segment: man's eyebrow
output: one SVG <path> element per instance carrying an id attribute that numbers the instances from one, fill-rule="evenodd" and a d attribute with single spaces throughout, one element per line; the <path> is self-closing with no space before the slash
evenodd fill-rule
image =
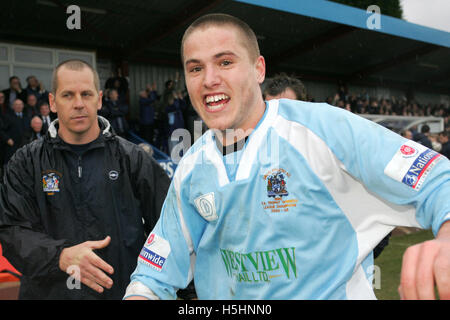
<path id="1" fill-rule="evenodd" d="M 196 59 L 190 59 L 186 61 L 185 64 L 186 65 L 190 64 L 191 63 L 195 63 L 193 64 L 198 63 L 200 63 L 200 60 Z"/>
<path id="2" fill-rule="evenodd" d="M 234 52 L 230 51 L 222 51 L 224 52 L 220 52 L 214 55 L 214 59 L 218 59 L 224 56 L 230 56 L 239 57 Z M 201 61 L 197 59 L 190 59 L 186 61 L 185 64 L 186 65 L 193 63 L 200 63 Z"/>
<path id="3" fill-rule="evenodd" d="M 234 52 L 230 51 L 225 51 L 223 52 L 217 53 L 215 56 L 214 54 L 214 58 L 217 59 L 227 55 L 238 57 Z"/>

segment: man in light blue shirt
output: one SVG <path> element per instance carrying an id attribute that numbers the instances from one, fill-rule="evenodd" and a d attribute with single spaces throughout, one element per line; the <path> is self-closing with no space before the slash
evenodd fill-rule
<path id="1" fill-rule="evenodd" d="M 405 254 L 399 293 L 405 299 L 433 299 L 435 282 L 441 298 L 450 298 L 450 200 L 450 164 L 447 158 L 423 146 L 403 138 L 380 126 L 344 110 L 322 103 L 310 103 L 285 99 L 263 102 L 260 86 L 265 76 L 265 60 L 260 54 L 255 34 L 245 23 L 228 15 L 215 14 L 200 17 L 186 31 L 182 41 L 182 58 L 189 95 L 197 112 L 210 129 L 196 142 L 179 163 L 158 222 L 139 255 L 138 264 L 125 295 L 125 299 L 175 299 L 178 288 L 185 288 L 193 278 L 199 299 L 375 299 L 367 273 L 373 263 L 372 252 L 377 243 L 396 226 L 412 226 L 432 229 L 437 239 L 409 248 Z"/>

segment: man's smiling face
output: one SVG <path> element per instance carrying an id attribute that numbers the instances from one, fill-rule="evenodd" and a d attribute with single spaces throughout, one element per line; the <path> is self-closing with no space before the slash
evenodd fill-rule
<path id="1" fill-rule="evenodd" d="M 255 126 L 262 115 L 260 111 L 264 108 L 259 85 L 264 81 L 265 71 L 264 58 L 260 56 L 256 59 L 250 58 L 249 50 L 244 44 L 244 38 L 235 26 L 224 27 L 211 26 L 195 29 L 184 42 L 183 52 L 185 75 L 187 88 L 193 105 L 197 112 L 209 128 L 223 131 L 227 129 L 241 129 L 245 131 Z"/>

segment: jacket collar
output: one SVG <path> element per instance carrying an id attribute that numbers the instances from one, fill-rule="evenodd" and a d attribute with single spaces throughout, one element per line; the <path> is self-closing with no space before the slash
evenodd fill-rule
<path id="1" fill-rule="evenodd" d="M 102 134 L 107 136 L 112 135 L 111 128 L 110 124 L 108 120 L 101 116 L 97 116 L 98 118 L 100 129 L 102 130 Z M 58 129 L 57 126 L 59 123 L 59 119 L 54 119 L 56 120 L 52 121 L 48 129 L 48 133 L 51 139 L 52 138 L 57 138 L 57 133 Z"/>
<path id="2" fill-rule="evenodd" d="M 58 134 L 59 120 L 55 119 L 56 120 L 52 121 L 48 129 L 46 136 L 45 136 L 50 143 L 54 143 L 61 146 L 66 145 L 66 143 L 60 138 Z M 113 137 L 115 135 L 108 120 L 101 116 L 98 116 L 98 120 L 101 132 L 99 142 L 104 140 L 105 139 L 109 139 Z"/>

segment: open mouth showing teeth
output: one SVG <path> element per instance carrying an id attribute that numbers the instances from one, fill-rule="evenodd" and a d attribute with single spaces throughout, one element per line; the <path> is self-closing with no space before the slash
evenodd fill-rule
<path id="1" fill-rule="evenodd" d="M 224 94 L 220 94 L 216 95 L 212 95 L 206 96 L 205 101 L 206 105 L 208 109 L 213 111 L 221 108 L 223 105 L 224 104 L 230 100 L 230 99 L 231 98 Z"/>

